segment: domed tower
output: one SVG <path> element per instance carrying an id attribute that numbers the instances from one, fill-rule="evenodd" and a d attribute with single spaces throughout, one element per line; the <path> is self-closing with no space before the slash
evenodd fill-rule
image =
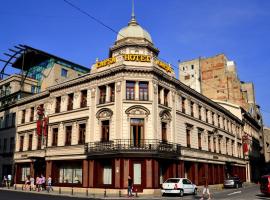
<path id="1" fill-rule="evenodd" d="M 131 19 L 127 26 L 121 29 L 118 33 L 115 43 L 110 49 L 110 53 L 109 57 L 113 57 L 118 55 L 121 54 L 139 54 L 150 55 L 154 57 L 158 56 L 159 51 L 154 45 L 152 41 L 152 39 L 149 33 L 139 25 L 135 18 L 134 11 L 132 13 Z"/>

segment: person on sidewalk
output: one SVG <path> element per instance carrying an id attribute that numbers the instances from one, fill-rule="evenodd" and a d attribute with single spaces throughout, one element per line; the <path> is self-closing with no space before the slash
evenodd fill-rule
<path id="1" fill-rule="evenodd" d="M 30 190 L 35 190 L 35 180 L 31 175 L 30 180 Z"/>
<path id="2" fill-rule="evenodd" d="M 207 182 L 206 182 L 203 189 L 202 196 L 200 200 L 204 200 L 205 199 L 211 200 L 211 195 Z"/>
<path id="3" fill-rule="evenodd" d="M 8 174 L 7 178 L 8 190 L 10 188 L 12 180 L 12 175 L 10 174 Z"/>
<path id="4" fill-rule="evenodd" d="M 36 191 L 38 191 L 39 193 L 40 189 L 40 185 L 41 179 L 38 175 L 36 178 Z"/>
<path id="5" fill-rule="evenodd" d="M 133 181 L 131 177 L 129 175 L 128 178 L 128 195 L 129 197 L 133 196 L 132 192 L 133 186 Z"/>
<path id="6" fill-rule="evenodd" d="M 31 176 L 27 175 L 25 180 L 24 189 L 26 190 L 30 190 L 30 177 Z"/>
<path id="7" fill-rule="evenodd" d="M 53 191 L 52 184 L 52 179 L 50 175 L 47 180 L 47 192 L 50 193 L 48 192 Z"/>
<path id="8" fill-rule="evenodd" d="M 2 185 L 3 187 L 7 187 L 8 186 L 7 183 L 8 185 L 7 181 L 7 177 L 5 175 L 3 178 Z"/>

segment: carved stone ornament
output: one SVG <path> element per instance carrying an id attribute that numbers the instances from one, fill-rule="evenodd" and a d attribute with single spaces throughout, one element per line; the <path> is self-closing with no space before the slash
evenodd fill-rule
<path id="1" fill-rule="evenodd" d="M 166 122 L 171 121 L 172 117 L 169 111 L 167 110 L 164 110 L 160 111 L 159 117 L 160 116 L 161 117 L 161 121 L 162 121 Z"/>
<path id="2" fill-rule="evenodd" d="M 111 109 L 105 108 L 103 108 L 99 110 L 96 114 L 97 119 L 111 119 L 112 115 L 113 115 L 113 111 Z"/>
<path id="3" fill-rule="evenodd" d="M 154 90 L 154 94 L 157 94 L 158 90 L 158 87 L 156 83 L 154 83 L 153 86 Z"/>
<path id="4" fill-rule="evenodd" d="M 135 106 L 132 106 L 127 109 L 126 109 L 125 113 L 129 116 L 131 115 L 132 116 L 143 116 L 148 117 L 149 114 L 150 116 L 150 112 L 146 107 L 138 105 L 133 105 Z"/>
<path id="5" fill-rule="evenodd" d="M 116 91 L 119 92 L 121 91 L 121 82 L 117 82 L 116 85 Z"/>
<path id="6" fill-rule="evenodd" d="M 96 92 L 95 88 L 92 88 L 91 91 L 91 97 L 94 98 L 95 98 L 95 92 Z"/>

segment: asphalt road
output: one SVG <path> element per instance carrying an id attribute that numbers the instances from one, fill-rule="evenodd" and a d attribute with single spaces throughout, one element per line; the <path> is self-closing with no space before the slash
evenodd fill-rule
<path id="1" fill-rule="evenodd" d="M 262 200 L 266 199 L 270 200 L 270 198 L 262 195 L 259 190 L 259 186 L 257 185 L 253 185 L 244 188 L 234 189 L 227 189 L 219 191 L 213 192 L 213 199 L 239 200 Z M 83 198 L 73 197 L 54 195 L 46 195 L 46 193 L 41 194 L 37 193 L 22 192 L 14 191 L 0 190 L 0 200 L 72 200 L 77 199 L 81 200 L 92 199 L 94 198 Z M 172 200 L 176 199 L 187 200 L 199 200 L 201 197 L 199 193 L 197 196 L 189 195 L 187 195 L 181 198 L 182 197 L 174 197 L 170 196 L 162 197 L 134 197 L 135 200 L 136 199 L 152 199 L 159 200 L 157 199 L 166 200 L 164 199 Z M 105 199 L 133 199 L 133 198 L 124 198 L 126 197 L 118 198 L 109 197 Z M 104 198 L 100 198 L 98 199 L 102 199 Z"/>

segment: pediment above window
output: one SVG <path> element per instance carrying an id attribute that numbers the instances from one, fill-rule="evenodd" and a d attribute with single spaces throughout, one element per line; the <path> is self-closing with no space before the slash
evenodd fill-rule
<path id="1" fill-rule="evenodd" d="M 172 117 L 169 111 L 167 110 L 162 110 L 161 112 L 160 110 L 159 116 L 161 117 L 161 121 L 162 121 L 166 122 L 171 121 Z"/>
<path id="2" fill-rule="evenodd" d="M 150 116 L 150 112 L 146 107 L 138 105 L 134 105 L 136 106 L 132 106 L 127 109 L 126 109 L 125 113 L 129 116 L 141 116 L 148 117 L 149 114 Z"/>
<path id="3" fill-rule="evenodd" d="M 111 109 L 105 108 L 103 108 L 99 110 L 96 114 L 97 119 L 111 119 L 112 115 L 113 115 L 113 111 Z"/>

